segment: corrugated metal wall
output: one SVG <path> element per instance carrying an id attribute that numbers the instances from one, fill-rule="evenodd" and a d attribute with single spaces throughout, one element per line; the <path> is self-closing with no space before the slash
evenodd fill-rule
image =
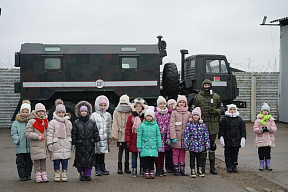
<path id="1" fill-rule="evenodd" d="M 20 81 L 20 74 L 19 69 L 0 69 L 0 120 L 0 128 L 4 128 L 11 127 L 12 124 L 11 119 L 13 115 L 18 103 L 20 99 L 20 94 L 18 93 L 14 93 L 14 82 Z"/>
<path id="2" fill-rule="evenodd" d="M 262 107 L 263 102 L 267 102 L 270 107 L 271 114 L 274 118 L 278 120 L 279 112 L 278 113 L 279 91 L 279 72 L 269 73 L 258 73 L 238 72 L 234 72 L 237 80 L 237 85 L 239 89 L 239 95 L 236 100 L 246 101 L 248 107 L 246 108 L 239 109 L 240 115 L 244 120 L 249 121 L 255 121 L 251 117 L 251 82 L 252 76 L 256 76 L 256 107 L 255 116 L 260 113 L 261 105 Z"/>

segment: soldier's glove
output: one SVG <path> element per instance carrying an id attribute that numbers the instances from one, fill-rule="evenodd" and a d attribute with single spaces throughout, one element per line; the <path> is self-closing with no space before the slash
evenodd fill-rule
<path id="1" fill-rule="evenodd" d="M 209 113 L 216 115 L 218 115 L 218 110 L 214 107 L 210 107 L 209 109 Z"/>
<path id="2" fill-rule="evenodd" d="M 262 132 L 264 133 L 265 132 L 269 132 L 268 128 L 266 127 L 262 127 Z"/>

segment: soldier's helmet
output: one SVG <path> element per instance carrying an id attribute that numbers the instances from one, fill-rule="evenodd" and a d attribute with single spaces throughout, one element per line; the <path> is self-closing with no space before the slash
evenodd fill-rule
<path id="1" fill-rule="evenodd" d="M 205 79 L 202 83 L 202 87 L 204 87 L 204 84 L 210 84 L 210 87 L 212 87 L 212 83 L 211 80 L 207 79 Z"/>

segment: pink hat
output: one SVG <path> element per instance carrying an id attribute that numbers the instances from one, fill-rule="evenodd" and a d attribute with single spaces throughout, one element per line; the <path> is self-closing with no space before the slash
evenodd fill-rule
<path id="1" fill-rule="evenodd" d="M 178 95 L 177 102 L 178 105 L 179 101 L 185 101 L 185 102 L 187 106 L 187 100 L 186 96 L 182 95 Z"/>
<path id="2" fill-rule="evenodd" d="M 195 114 L 196 114 L 200 116 L 200 118 L 199 123 L 203 123 L 203 121 L 201 117 L 201 111 L 200 107 L 196 107 L 192 112 L 192 117 L 194 113 Z M 192 121 L 194 119 L 192 118 L 188 120 Z"/>
<path id="3" fill-rule="evenodd" d="M 176 100 L 172 99 L 169 99 L 167 103 L 168 107 L 170 104 L 174 104 L 175 105 L 176 104 Z"/>
<path id="4" fill-rule="evenodd" d="M 55 112 L 57 113 L 58 112 L 62 112 L 66 113 L 66 110 L 65 105 L 64 105 L 62 100 L 61 99 L 57 99 L 55 102 L 56 108 Z"/>
<path id="5" fill-rule="evenodd" d="M 35 106 L 35 112 L 40 111 L 45 111 L 46 113 L 46 109 L 45 106 L 41 103 L 37 103 Z"/>
<path id="6" fill-rule="evenodd" d="M 106 99 L 102 97 L 103 98 L 100 98 L 98 103 L 99 105 L 102 104 L 106 104 L 107 106 L 107 102 Z"/>

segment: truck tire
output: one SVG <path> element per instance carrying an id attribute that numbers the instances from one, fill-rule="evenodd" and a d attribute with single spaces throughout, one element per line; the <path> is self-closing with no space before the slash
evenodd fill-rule
<path id="1" fill-rule="evenodd" d="M 176 99 L 179 92 L 179 76 L 176 64 L 174 63 L 166 63 L 163 70 L 162 80 L 163 92 L 163 96 L 165 97 L 172 98 Z"/>

